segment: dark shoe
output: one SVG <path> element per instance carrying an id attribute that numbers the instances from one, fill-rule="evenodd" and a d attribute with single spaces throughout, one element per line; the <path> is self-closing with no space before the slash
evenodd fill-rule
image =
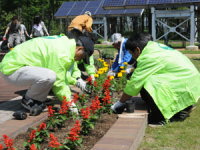
<path id="1" fill-rule="evenodd" d="M 163 121 L 156 122 L 152 122 L 148 124 L 150 128 L 151 127 L 161 127 L 167 124 L 166 121 L 162 120 Z"/>
<path id="2" fill-rule="evenodd" d="M 184 121 L 188 116 L 189 118 L 189 113 L 190 112 L 186 111 L 183 110 L 179 112 L 173 116 L 170 120 L 171 122 L 178 121 Z"/>
<path id="3" fill-rule="evenodd" d="M 26 109 L 30 111 L 30 115 L 35 115 L 33 116 L 38 115 L 46 108 L 46 105 L 42 102 L 36 100 L 30 99 L 25 99 L 25 97 L 23 97 L 23 99 L 21 101 L 21 105 Z"/>

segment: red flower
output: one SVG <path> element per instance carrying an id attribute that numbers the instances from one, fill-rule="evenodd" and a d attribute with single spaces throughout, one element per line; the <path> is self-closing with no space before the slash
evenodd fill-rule
<path id="1" fill-rule="evenodd" d="M 28 141 L 29 143 L 33 141 L 32 140 L 36 137 L 36 130 L 32 130 L 29 136 L 30 138 Z"/>
<path id="2" fill-rule="evenodd" d="M 46 129 L 46 122 L 45 124 L 44 122 L 40 124 L 39 127 L 37 131 L 40 132 L 42 130 Z"/>
<path id="3" fill-rule="evenodd" d="M 62 100 L 61 108 L 59 112 L 61 114 L 66 114 L 69 109 L 70 105 L 71 107 L 71 102 L 65 101 L 67 100 Z"/>
<path id="4" fill-rule="evenodd" d="M 51 109 L 54 107 L 52 106 L 48 106 L 48 117 L 53 117 L 54 115 L 55 110 Z"/>
<path id="5" fill-rule="evenodd" d="M 15 150 L 15 148 L 13 146 L 13 139 L 10 139 L 7 135 L 3 135 L 3 139 L 5 146 L 6 144 L 7 150 Z"/>
<path id="6" fill-rule="evenodd" d="M 90 115 L 90 108 L 88 106 L 87 108 L 83 108 L 79 111 L 81 111 L 81 115 L 83 118 L 84 119 L 88 119 Z"/>
<path id="7" fill-rule="evenodd" d="M 95 87 L 99 86 L 98 85 L 96 81 L 94 81 L 94 85 L 93 83 L 94 87 Z"/>
<path id="8" fill-rule="evenodd" d="M 58 139 L 54 136 L 55 135 L 51 133 L 50 135 L 50 139 L 51 141 L 49 143 L 49 147 L 55 148 L 59 148 L 61 145 L 58 141 Z"/>
<path id="9" fill-rule="evenodd" d="M 81 128 L 80 125 L 81 127 L 80 122 L 79 120 L 76 120 L 74 127 L 71 129 L 69 134 L 67 135 L 70 136 L 66 138 L 72 141 L 74 141 L 79 140 L 80 136 L 79 136 Z"/>
<path id="10" fill-rule="evenodd" d="M 97 110 L 99 109 L 103 106 L 100 106 L 100 103 L 99 98 L 97 95 L 93 101 L 92 99 L 92 105 L 91 103 L 90 110 L 91 108 L 93 115 L 96 111 Z"/>
<path id="11" fill-rule="evenodd" d="M 3 145 L 0 144 L 0 150 L 3 150 Z"/>
<path id="12" fill-rule="evenodd" d="M 75 103 L 78 101 L 79 97 L 80 96 L 76 93 L 74 93 L 72 101 Z"/>
<path id="13" fill-rule="evenodd" d="M 33 144 L 30 146 L 30 150 L 37 150 L 37 149 L 35 145 L 36 144 Z"/>
<path id="14" fill-rule="evenodd" d="M 85 80 L 87 80 L 89 85 L 92 85 L 92 77 L 90 76 Z"/>
<path id="15" fill-rule="evenodd" d="M 103 87 L 104 89 L 108 89 L 111 85 L 110 81 L 112 80 L 108 79 L 104 81 L 106 82 L 103 83 Z"/>
<path id="16" fill-rule="evenodd" d="M 105 96 L 102 100 L 104 105 L 109 104 L 111 103 L 110 99 L 111 101 L 110 90 L 108 89 L 106 89 L 104 93 L 105 95 Z"/>
<path id="17" fill-rule="evenodd" d="M 66 96 L 63 96 L 63 100 L 66 100 L 67 99 Z"/>

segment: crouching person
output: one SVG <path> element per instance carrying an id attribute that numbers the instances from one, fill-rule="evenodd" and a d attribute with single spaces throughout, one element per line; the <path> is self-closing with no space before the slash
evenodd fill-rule
<path id="1" fill-rule="evenodd" d="M 94 46 L 93 42 L 88 38 L 84 36 L 80 36 L 77 40 L 69 39 L 65 36 L 50 36 L 48 37 L 41 37 L 37 38 L 27 41 L 22 44 L 15 47 L 14 50 L 6 54 L 2 61 L 0 65 L 0 70 L 4 78 L 8 81 L 16 85 L 30 86 L 27 92 L 23 97 L 21 102 L 22 106 L 30 111 L 34 108 L 43 109 L 45 108 L 45 102 L 47 98 L 49 91 L 52 89 L 54 93 L 58 98 L 60 100 L 62 100 L 64 96 L 70 101 L 71 92 L 67 83 L 66 85 L 66 72 L 74 65 L 75 61 L 85 60 L 85 62 L 89 62 L 89 58 L 93 52 Z M 73 107 L 72 111 L 77 111 L 77 109 Z"/>
<path id="2" fill-rule="evenodd" d="M 126 47 L 132 55 L 132 57 L 136 59 L 137 63 L 137 66 L 132 75 L 130 79 L 127 83 L 122 96 L 115 104 L 111 106 L 112 110 L 118 113 L 123 109 L 125 105 L 125 101 L 131 98 L 131 96 L 136 96 L 140 93 L 142 98 L 146 103 L 148 107 L 149 114 L 148 119 L 149 124 L 163 124 L 167 120 L 172 121 L 178 119 L 184 120 L 185 118 L 189 116 L 189 111 L 192 107 L 198 100 L 200 96 L 200 75 L 198 71 L 192 63 L 188 58 L 178 51 L 159 43 L 150 40 L 150 34 L 141 33 L 129 38 L 126 44 Z"/>

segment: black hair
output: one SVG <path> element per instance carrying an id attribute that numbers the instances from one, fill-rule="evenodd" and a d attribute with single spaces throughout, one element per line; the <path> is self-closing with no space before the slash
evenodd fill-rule
<path id="1" fill-rule="evenodd" d="M 125 47 L 127 50 L 134 51 L 137 47 L 140 48 L 141 52 L 147 44 L 148 42 L 152 40 L 152 36 L 148 33 L 136 33 L 132 35 L 128 38 L 128 39 L 125 45 Z"/>
<path id="2" fill-rule="evenodd" d="M 18 20 L 18 17 L 17 16 L 13 16 L 11 20 L 14 21 L 14 20 Z"/>
<path id="3" fill-rule="evenodd" d="M 39 16 L 35 16 L 33 21 L 35 25 L 36 23 L 38 26 L 41 21 L 41 17 Z"/>

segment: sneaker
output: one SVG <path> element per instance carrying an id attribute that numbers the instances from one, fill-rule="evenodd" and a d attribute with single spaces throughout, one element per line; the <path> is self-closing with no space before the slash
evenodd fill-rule
<path id="1" fill-rule="evenodd" d="M 46 105 L 42 102 L 36 100 L 30 99 L 26 99 L 24 96 L 21 101 L 21 105 L 26 109 L 30 111 L 31 111 L 33 107 L 35 108 L 36 107 L 40 107 L 42 110 L 46 108 Z"/>
<path id="2" fill-rule="evenodd" d="M 166 121 L 162 120 L 163 121 L 149 123 L 148 126 L 151 127 L 161 127 L 165 125 L 166 125 Z"/>

